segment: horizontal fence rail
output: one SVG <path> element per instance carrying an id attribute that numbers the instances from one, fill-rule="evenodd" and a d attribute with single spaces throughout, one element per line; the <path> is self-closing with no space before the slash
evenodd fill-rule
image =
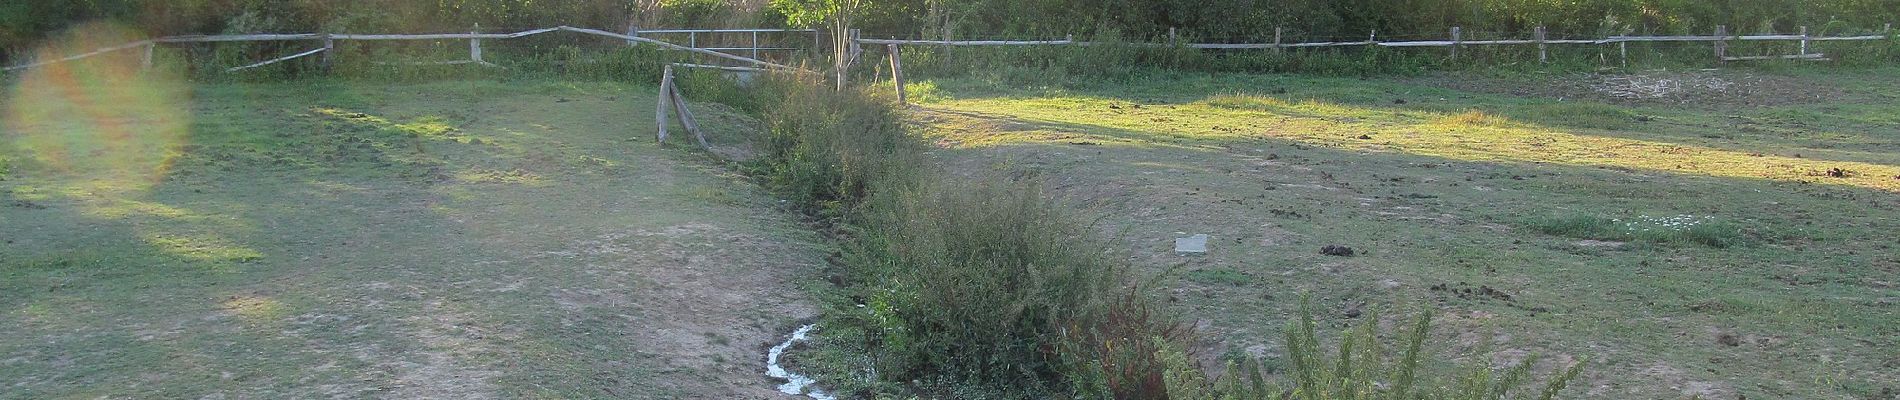
<path id="1" fill-rule="evenodd" d="M 1534 27 L 1532 39 L 1462 40 L 1462 27 L 1449 28 L 1449 40 L 1379 40 L 1375 31 L 1361 41 L 1282 42 L 1283 29 L 1275 28 L 1273 43 L 1180 43 L 1174 29 L 1170 28 L 1167 43 L 1119 43 L 1076 41 L 1071 37 L 1060 40 L 939 40 L 857 39 L 858 43 L 867 44 L 927 46 L 1088 46 L 1115 45 L 1139 47 L 1173 47 L 1211 50 L 1286 49 L 1365 46 L 1402 48 L 1425 47 L 1449 47 L 1451 57 L 1456 58 L 1461 47 L 1472 46 L 1536 45 L 1539 63 L 1545 63 L 1549 61 L 1548 45 L 1596 45 L 1617 44 L 1624 66 L 1628 63 L 1627 43 L 1666 42 L 1712 43 L 1715 57 L 1719 62 L 1781 59 L 1790 60 L 1829 61 L 1822 53 L 1810 53 L 1809 43 L 1816 41 L 1864 41 L 1897 39 L 1892 30 L 1892 24 L 1886 24 L 1878 35 L 1836 36 L 1810 36 L 1805 25 L 1798 34 L 1732 35 L 1725 26 L 1717 26 L 1714 36 L 1611 36 L 1599 39 L 1550 39 L 1544 27 Z M 1799 41 L 1799 54 L 1732 56 L 1727 54 L 1728 41 Z"/>
<path id="2" fill-rule="evenodd" d="M 1730 35 L 1726 36 L 1613 36 L 1602 39 L 1555 39 L 1539 41 L 1534 39 L 1470 40 L 1457 41 L 1447 40 L 1384 41 L 1378 40 L 1327 42 L 1268 43 L 1113 43 L 1115 45 L 1161 47 L 1179 47 L 1203 49 L 1258 49 L 1376 45 L 1388 47 L 1437 47 L 1467 45 L 1521 45 L 1542 43 L 1547 44 L 1610 44 L 1628 42 L 1711 42 L 1727 40 L 1750 41 L 1795 41 L 1799 40 L 1822 41 L 1856 41 L 1887 40 L 1893 37 L 1886 35 L 1839 36 L 1834 37 L 1790 35 Z M 859 43 L 870 44 L 978 46 L 1078 45 L 1082 46 L 1107 45 L 1111 43 L 1065 40 L 912 40 L 890 39 L 859 39 Z"/>
<path id="3" fill-rule="evenodd" d="M 320 33 L 208 35 L 171 36 L 142 40 L 65 57 L 0 68 L 8 72 L 39 67 L 51 64 L 78 60 L 113 52 L 143 47 L 146 51 L 144 64 L 150 65 L 151 48 L 159 44 L 264 41 L 296 41 L 315 40 L 323 42 L 323 47 L 286 56 L 228 69 L 233 72 L 254 68 L 334 50 L 333 41 L 344 40 L 376 41 L 383 40 L 470 40 L 470 60 L 415 63 L 420 64 L 456 64 L 471 63 L 493 65 L 481 59 L 480 41 L 486 39 L 512 39 L 559 31 L 570 32 L 619 39 L 634 43 L 645 43 L 672 50 L 682 51 L 750 64 L 758 67 L 788 70 L 801 70 L 794 67 L 757 59 L 756 54 L 757 46 L 745 48 L 700 48 L 693 46 L 684 46 L 655 39 L 594 29 L 559 26 L 508 33 L 374 34 Z M 785 30 L 749 29 L 745 30 L 677 30 L 684 32 L 696 31 L 760 33 L 767 32 L 815 32 L 811 30 Z M 725 53 L 717 50 L 755 50 L 754 58 Z"/>

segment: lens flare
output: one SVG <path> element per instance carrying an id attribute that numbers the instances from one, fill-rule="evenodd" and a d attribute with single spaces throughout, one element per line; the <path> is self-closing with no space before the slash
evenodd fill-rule
<path id="1" fill-rule="evenodd" d="M 188 108 L 189 91 L 178 69 L 157 65 L 146 69 L 144 48 L 134 48 L 78 60 L 49 64 L 23 71 L 5 98 L 0 137 L 48 178 L 114 191 L 148 189 L 164 177 L 168 164 L 185 138 L 189 120 Z M 47 42 L 34 52 L 39 60 L 49 60 L 141 40 L 138 33 L 112 24 L 90 23 L 76 27 Z"/>

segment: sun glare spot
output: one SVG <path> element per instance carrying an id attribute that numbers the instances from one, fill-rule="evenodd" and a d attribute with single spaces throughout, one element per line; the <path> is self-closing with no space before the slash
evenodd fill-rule
<path id="1" fill-rule="evenodd" d="M 188 90 L 176 69 L 159 66 L 143 69 L 140 50 L 132 49 L 74 61 L 49 64 L 24 71 L 8 93 L 0 111 L 0 140 L 5 140 L 30 161 L 44 167 L 46 177 L 77 182 L 94 182 L 117 189 L 146 189 L 161 179 L 186 134 Z M 95 23 L 74 28 L 49 41 L 33 53 L 38 59 L 48 60 L 140 40 L 143 35 L 114 25 Z"/>

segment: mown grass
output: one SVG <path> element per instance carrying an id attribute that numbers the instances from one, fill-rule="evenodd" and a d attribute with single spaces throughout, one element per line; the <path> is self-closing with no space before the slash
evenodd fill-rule
<path id="1" fill-rule="evenodd" d="M 20 162 L 0 182 L 0 355 L 0 398 L 124 397 L 143 398 L 258 397 L 736 397 L 769 392 L 770 382 L 756 373 L 757 344 L 776 339 L 801 309 L 794 278 L 759 289 L 743 310 L 711 310 L 705 297 L 666 301 L 669 292 L 706 279 L 664 277 L 679 271 L 733 278 L 767 273 L 789 275 L 822 261 L 817 239 L 762 191 L 694 156 L 652 144 L 652 86 L 576 81 L 451 81 L 428 83 L 310 82 L 182 85 L 178 103 L 132 105 L 173 108 L 183 129 L 176 141 L 157 144 L 170 155 L 160 177 L 127 181 L 85 172 L 105 169 L 126 146 L 97 146 L 106 152 L 62 159 L 66 169 L 53 167 L 50 143 L 101 143 L 114 137 L 99 127 L 136 127 L 121 133 L 142 134 L 153 125 L 121 125 L 112 90 L 30 98 L 11 87 L 0 107 L 80 107 L 55 120 L 8 119 L 0 139 L 0 155 Z M 646 332 L 677 329 L 691 348 L 671 350 Z M 709 129 L 727 130 L 722 112 L 698 109 Z M 22 135 L 63 137 L 22 148 Z"/>
<path id="2" fill-rule="evenodd" d="M 1586 355 L 1591 360 L 1578 379 L 1592 384 L 1576 393 L 1594 397 L 1875 397 L 1897 379 L 1886 371 L 1897 317 L 1890 309 L 1895 221 L 1900 221 L 1900 160 L 1889 150 L 1900 149 L 1891 69 L 1825 72 L 1757 70 L 1719 73 L 1766 75 L 1801 89 L 1832 93 L 1817 102 L 1754 104 L 1713 97 L 1711 103 L 1607 102 L 1591 97 L 1512 96 L 1564 76 L 1461 75 L 1360 79 L 1303 76 L 1158 74 L 1130 81 L 1020 86 L 985 78 L 916 79 L 933 90 L 921 117 L 952 171 L 1038 175 L 1068 204 L 1102 212 L 1102 233 L 1117 236 L 1138 272 L 1188 271 L 1166 303 L 1186 317 L 1200 319 L 1218 354 L 1266 354 L 1266 366 L 1290 364 L 1273 328 L 1293 323 L 1289 293 L 1314 293 L 1319 326 L 1353 325 L 1363 311 L 1433 303 L 1448 356 L 1511 365 L 1523 353 L 1543 354 L 1539 372 Z M 1212 235 L 1207 255 L 1183 258 L 1168 250 L 1178 231 Z M 1349 245 L 1361 254 L 1348 258 L 1320 255 L 1320 246 Z M 1444 362 L 1426 362 L 1425 370 L 1455 374 Z M 1227 284 L 1242 275 L 1257 277 L 1248 285 Z"/>
<path id="3" fill-rule="evenodd" d="M 1530 219 L 1523 224 L 1541 233 L 1584 239 L 1619 241 L 1643 241 L 1657 243 L 1679 243 L 1701 245 L 1720 248 L 1743 244 L 1747 239 L 1739 227 L 1710 218 L 1687 215 L 1664 217 L 1639 216 L 1628 219 L 1610 218 L 1588 215 L 1570 215 L 1535 218 Z"/>

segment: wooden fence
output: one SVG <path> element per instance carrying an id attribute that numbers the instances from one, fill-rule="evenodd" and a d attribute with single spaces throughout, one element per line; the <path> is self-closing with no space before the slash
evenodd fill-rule
<path id="1" fill-rule="evenodd" d="M 716 66 L 724 69 L 743 68 L 796 69 L 788 66 L 762 60 L 759 52 L 793 50 L 799 47 L 771 46 L 761 42 L 758 35 L 774 33 L 812 33 L 814 48 L 824 46 L 823 32 L 811 29 L 690 29 L 630 30 L 624 34 L 595 29 L 560 26 L 507 33 L 375 34 L 320 33 L 169 36 L 133 42 L 60 58 L 1 68 L 0 71 L 15 71 L 61 62 L 77 60 L 112 52 L 143 48 L 143 65 L 150 66 L 153 49 L 160 44 L 179 43 L 262 41 L 317 41 L 321 46 L 283 56 L 226 69 L 233 72 L 321 54 L 326 66 L 338 40 L 468 40 L 470 48 L 468 60 L 413 63 L 418 64 L 465 64 L 495 65 L 482 58 L 482 41 L 520 38 L 552 32 L 570 32 L 626 40 L 629 44 L 642 43 L 743 63 L 751 67 Z M 1277 28 L 1272 43 L 1180 43 L 1172 28 L 1167 43 L 1118 43 L 1114 45 L 1166 47 L 1218 50 L 1268 49 L 1279 51 L 1286 49 L 1364 46 L 1400 47 L 1451 47 L 1451 57 L 1458 57 L 1458 49 L 1467 46 L 1537 45 L 1540 61 L 1547 61 L 1549 45 L 1596 45 L 1617 44 L 1623 61 L 1627 64 L 1627 44 L 1663 42 L 1711 43 L 1717 59 L 1723 62 L 1772 59 L 1826 60 L 1825 55 L 1809 52 L 1811 42 L 1893 40 L 1892 24 L 1887 24 L 1878 35 L 1838 36 L 1810 36 L 1805 26 L 1796 34 L 1731 35 L 1725 26 L 1718 26 L 1714 34 L 1707 36 L 1613 36 L 1597 39 L 1549 39 L 1543 27 L 1534 28 L 1531 39 L 1464 40 L 1461 27 L 1450 27 L 1447 40 L 1380 40 L 1375 31 L 1360 41 L 1284 42 L 1282 32 Z M 862 38 L 855 30 L 850 30 L 847 43 L 893 46 L 1097 46 L 1111 43 L 1075 40 L 1071 37 L 1058 40 L 911 40 Z M 1777 55 L 1733 56 L 1726 53 L 1729 41 L 1795 41 L 1800 43 L 1797 54 Z M 749 46 L 699 47 L 699 35 L 749 35 Z M 647 37 L 685 34 L 685 45 Z M 682 67 L 716 67 L 702 64 L 686 64 Z M 746 52 L 746 57 L 731 53 Z"/>
<path id="2" fill-rule="evenodd" d="M 386 40 L 468 40 L 470 48 L 468 60 L 421 63 L 426 64 L 471 64 L 493 65 L 482 58 L 482 41 L 487 40 L 513 39 L 553 32 L 570 32 L 625 40 L 629 43 L 646 43 L 669 49 L 689 52 L 743 63 L 760 68 L 792 70 L 796 68 L 759 59 L 756 55 L 760 49 L 755 39 L 753 48 L 735 48 L 739 50 L 751 50 L 753 58 L 719 51 L 732 49 L 720 48 L 710 49 L 689 45 L 682 45 L 631 34 L 621 34 L 595 29 L 561 26 L 510 33 L 375 34 L 316 33 L 280 34 L 200 35 L 174 36 L 142 40 L 51 60 L 42 60 L 0 69 L 8 72 L 81 59 L 118 51 L 143 48 L 142 65 L 150 67 L 154 48 L 161 44 L 181 43 L 268 41 L 316 41 L 318 47 L 284 56 L 226 69 L 233 72 L 319 54 L 324 54 L 324 64 L 328 65 L 330 53 L 334 51 L 336 41 L 349 40 L 369 41 Z M 766 32 L 798 32 L 789 30 L 697 30 L 701 32 L 720 32 L 743 31 L 755 34 Z M 665 33 L 668 31 L 647 31 L 646 33 Z"/>
<path id="3" fill-rule="evenodd" d="M 1179 43 L 1175 32 L 1171 28 L 1168 43 L 1119 43 L 1115 45 L 1154 47 L 1175 47 L 1218 50 L 1312 48 L 1362 46 L 1403 47 L 1451 47 L 1451 55 L 1456 58 L 1458 48 L 1465 46 L 1537 45 L 1540 61 L 1548 61 L 1548 45 L 1596 45 L 1617 44 L 1621 55 L 1627 65 L 1627 44 L 1634 42 L 1712 42 L 1716 58 L 1721 61 L 1776 59 L 1827 60 L 1822 54 L 1808 52 L 1810 42 L 1891 40 L 1895 38 L 1890 22 L 1884 26 L 1879 35 L 1839 36 L 1809 36 L 1807 27 L 1803 26 L 1798 34 L 1731 35 L 1725 26 L 1718 26 L 1714 34 L 1709 36 L 1611 36 L 1599 39 L 1548 39 L 1547 31 L 1542 27 L 1533 28 L 1533 37 L 1528 39 L 1464 40 L 1461 27 L 1450 27 L 1448 38 L 1440 40 L 1379 40 L 1377 32 L 1370 33 L 1364 41 L 1282 42 L 1283 30 L 1277 29 L 1273 43 Z M 860 43 L 893 45 L 967 46 L 1089 46 L 1109 44 L 1101 42 L 1076 41 L 1072 37 L 1059 40 L 973 40 L 965 41 L 931 40 L 859 39 Z M 1728 41 L 1798 41 L 1800 50 L 1798 54 L 1771 56 L 1729 56 L 1726 51 Z"/>

